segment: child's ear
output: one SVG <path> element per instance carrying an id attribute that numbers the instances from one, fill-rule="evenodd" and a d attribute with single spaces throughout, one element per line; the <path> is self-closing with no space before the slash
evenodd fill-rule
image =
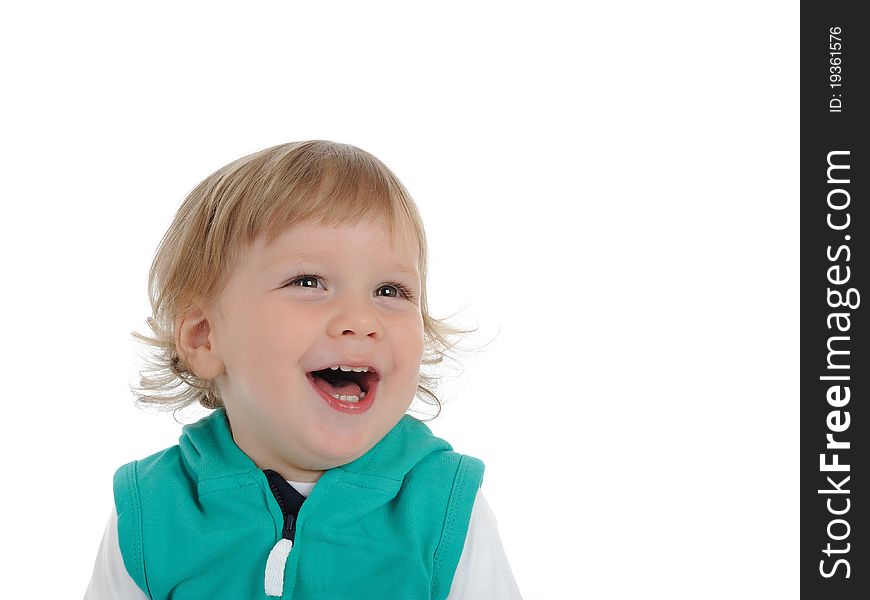
<path id="1" fill-rule="evenodd" d="M 225 371 L 224 364 L 212 346 L 211 335 L 211 326 L 207 317 L 200 307 L 195 306 L 177 320 L 176 335 L 176 346 L 178 355 L 194 374 L 203 379 L 213 379 Z"/>

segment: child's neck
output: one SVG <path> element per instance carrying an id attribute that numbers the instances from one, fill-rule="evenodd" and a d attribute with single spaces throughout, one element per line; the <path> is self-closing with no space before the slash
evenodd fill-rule
<path id="1" fill-rule="evenodd" d="M 309 470 L 285 464 L 272 463 L 271 461 L 259 461 L 251 457 L 261 470 L 270 469 L 280 474 L 285 480 L 290 481 L 304 483 L 314 483 L 318 481 L 325 471 Z"/>

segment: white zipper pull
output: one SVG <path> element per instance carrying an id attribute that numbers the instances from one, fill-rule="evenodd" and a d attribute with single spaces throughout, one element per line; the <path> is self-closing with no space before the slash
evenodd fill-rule
<path id="1" fill-rule="evenodd" d="M 267 562 L 265 573 L 265 592 L 266 596 L 279 597 L 283 596 L 284 576 L 286 562 L 294 543 L 290 539 L 282 538 L 275 545 L 270 552 Z"/>

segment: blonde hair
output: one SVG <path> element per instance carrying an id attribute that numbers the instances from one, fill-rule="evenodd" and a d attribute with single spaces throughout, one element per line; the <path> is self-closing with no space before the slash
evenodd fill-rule
<path id="1" fill-rule="evenodd" d="M 177 320 L 196 304 L 207 304 L 219 294 L 245 250 L 263 233 L 268 244 L 293 225 L 314 222 L 330 225 L 376 219 L 387 223 L 393 237 L 398 227 L 410 225 L 419 244 L 418 264 L 422 284 L 420 302 L 424 331 L 424 351 L 422 365 L 438 365 L 459 347 L 454 338 L 475 331 L 458 329 L 428 313 L 426 287 L 428 254 L 424 228 L 414 200 L 396 176 L 378 158 L 352 145 L 316 140 L 277 145 L 238 159 L 210 174 L 187 195 L 160 243 L 150 269 L 148 285 L 152 314 L 146 321 L 154 337 L 131 333 L 152 350 L 140 372 L 140 386 L 133 389 L 139 403 L 177 410 L 196 403 L 211 409 L 224 406 L 215 381 L 198 377 L 177 353 Z M 441 403 L 435 392 L 440 375 L 424 373 L 422 367 L 417 394 L 426 404 L 436 404 L 440 415 Z"/>

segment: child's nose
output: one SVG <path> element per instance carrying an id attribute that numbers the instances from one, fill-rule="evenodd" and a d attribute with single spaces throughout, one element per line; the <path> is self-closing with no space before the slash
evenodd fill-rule
<path id="1" fill-rule="evenodd" d="M 372 337 L 378 339 L 383 335 L 382 326 L 375 309 L 370 302 L 354 299 L 343 303 L 332 318 L 329 327 L 329 334 L 335 337 L 347 335 L 355 335 L 361 337 Z"/>

